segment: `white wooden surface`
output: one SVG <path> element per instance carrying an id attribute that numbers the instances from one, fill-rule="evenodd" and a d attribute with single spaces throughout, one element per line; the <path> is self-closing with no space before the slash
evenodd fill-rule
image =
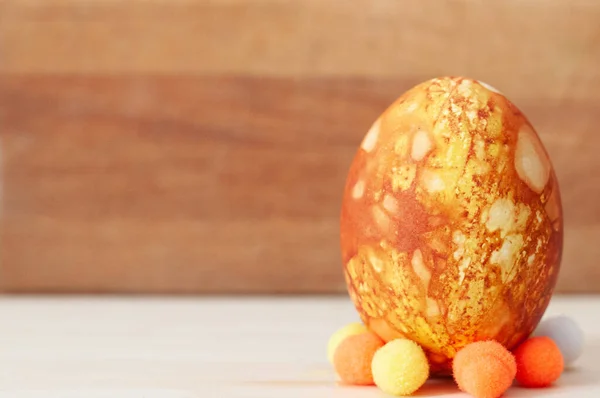
<path id="1" fill-rule="evenodd" d="M 165 398 L 232 397 L 280 398 L 295 397 L 383 397 L 376 388 L 356 388 L 337 385 L 335 376 L 326 359 L 326 342 L 332 332 L 340 326 L 358 319 L 350 302 L 344 298 L 223 298 L 217 299 L 179 298 L 50 298 L 0 297 L 0 397 L 29 398 Z M 600 297 L 554 298 L 547 314 L 567 313 L 580 322 L 587 335 L 587 349 L 574 370 L 565 373 L 556 387 L 542 390 L 529 390 L 513 387 L 505 397 L 600 397 Z M 458 391 L 450 380 L 425 385 L 418 396 L 455 397 L 467 396 Z"/>

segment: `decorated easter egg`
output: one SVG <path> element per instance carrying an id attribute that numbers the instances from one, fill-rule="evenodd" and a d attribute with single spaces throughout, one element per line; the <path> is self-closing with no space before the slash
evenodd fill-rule
<path id="1" fill-rule="evenodd" d="M 348 292 L 365 325 L 386 341 L 398 338 L 409 338 L 424 347 L 433 373 L 447 373 L 451 367 L 451 360 L 459 349 L 474 341 L 494 339 L 510 350 L 527 338 L 539 322 L 550 300 L 560 267 L 563 239 L 562 207 L 557 179 L 546 150 L 534 128 L 523 113 L 502 94 L 484 83 L 462 77 L 444 77 L 427 81 L 407 91 L 385 110 L 368 130 L 351 164 L 344 191 L 341 213 L 341 251 Z"/>

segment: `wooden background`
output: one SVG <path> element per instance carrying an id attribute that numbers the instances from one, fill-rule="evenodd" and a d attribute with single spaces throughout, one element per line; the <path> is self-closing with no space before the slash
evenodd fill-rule
<path id="1" fill-rule="evenodd" d="M 420 1 L 264 0 L 131 1 L 101 0 L 0 1 L 0 139 L 2 174 L 2 212 L 0 218 L 0 290 L 10 292 L 175 292 L 185 293 L 344 292 L 338 244 L 338 220 L 342 186 L 352 157 L 369 125 L 396 97 L 416 83 L 440 75 L 461 75 L 480 79 L 500 89 L 530 117 L 551 155 L 561 183 L 566 220 L 565 250 L 558 290 L 572 292 L 600 291 L 600 147 L 600 4 L 591 0 Z"/>

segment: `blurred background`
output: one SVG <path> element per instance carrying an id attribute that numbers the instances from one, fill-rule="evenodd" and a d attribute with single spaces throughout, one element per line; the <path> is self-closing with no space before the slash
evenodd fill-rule
<path id="1" fill-rule="evenodd" d="M 0 1 L 0 147 L 1 153 L 0 290 L 4 292 L 117 293 L 345 293 L 339 249 L 339 213 L 343 184 L 352 158 L 370 124 L 397 97 L 417 83 L 436 76 L 460 75 L 482 80 L 506 94 L 532 121 L 550 154 L 560 182 L 565 215 L 565 244 L 558 290 L 562 292 L 600 292 L 600 134 L 600 3 L 589 0 L 421 1 L 395 0 L 165 0 L 143 1 L 91 0 Z"/>

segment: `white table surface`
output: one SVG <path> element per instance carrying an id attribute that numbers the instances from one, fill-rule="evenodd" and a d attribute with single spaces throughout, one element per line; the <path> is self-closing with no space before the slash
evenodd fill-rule
<path id="1" fill-rule="evenodd" d="M 347 387 L 336 384 L 336 377 L 326 360 L 326 343 L 331 333 L 344 324 L 357 320 L 353 307 L 347 298 L 164 298 L 2 297 L 0 301 L 0 397 L 29 398 L 47 397 L 56 398 L 182 398 L 205 397 L 254 397 L 259 398 L 384 397 L 375 387 Z M 587 339 L 585 353 L 574 369 L 565 373 L 555 388 L 536 390 L 512 387 L 505 397 L 600 397 L 600 297 L 554 297 L 546 315 L 565 313 L 575 318 L 585 330 Z M 464 397 L 449 380 L 424 386 L 417 396 Z"/>

